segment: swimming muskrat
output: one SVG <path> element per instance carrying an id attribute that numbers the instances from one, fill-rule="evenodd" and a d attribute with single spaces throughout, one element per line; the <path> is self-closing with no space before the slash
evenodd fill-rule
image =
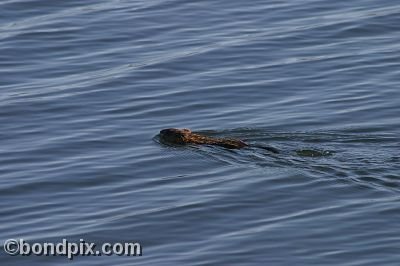
<path id="1" fill-rule="evenodd" d="M 214 145 L 219 146 L 230 149 L 240 149 L 245 147 L 249 147 L 250 145 L 243 141 L 238 139 L 226 138 L 217 138 L 204 135 L 196 133 L 194 133 L 189 129 L 185 129 L 167 128 L 169 129 L 164 129 L 160 131 L 160 138 L 162 141 L 174 144 L 197 144 Z M 257 146 L 256 147 L 265 149 L 274 153 L 279 153 L 277 149 L 271 147 Z"/>

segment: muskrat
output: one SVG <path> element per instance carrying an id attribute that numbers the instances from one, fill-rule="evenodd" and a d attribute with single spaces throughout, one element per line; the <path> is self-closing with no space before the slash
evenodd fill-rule
<path id="1" fill-rule="evenodd" d="M 160 131 L 160 140 L 164 142 L 183 145 L 184 144 L 197 144 L 214 145 L 219 146 L 230 149 L 240 149 L 245 147 L 249 147 L 250 145 L 243 141 L 238 139 L 226 138 L 220 138 L 212 137 L 196 133 L 193 133 L 190 129 L 186 129 L 167 128 L 169 129 L 164 129 Z M 257 146 L 256 147 L 265 149 L 274 153 L 279 153 L 277 149 L 271 147 Z"/>

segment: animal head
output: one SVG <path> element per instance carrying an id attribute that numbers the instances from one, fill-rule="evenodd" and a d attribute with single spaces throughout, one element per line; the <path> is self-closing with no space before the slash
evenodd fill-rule
<path id="1" fill-rule="evenodd" d="M 181 144 L 185 144 L 185 139 L 192 133 L 191 130 L 187 129 L 181 129 L 171 128 L 167 128 L 169 129 L 164 129 L 160 131 L 160 137 L 162 141 L 165 141 L 170 143 Z"/>

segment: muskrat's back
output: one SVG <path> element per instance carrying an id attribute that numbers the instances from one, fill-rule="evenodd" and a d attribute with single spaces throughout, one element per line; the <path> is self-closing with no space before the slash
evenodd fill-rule
<path id="1" fill-rule="evenodd" d="M 215 145 L 220 146 L 231 149 L 239 149 L 248 146 L 246 143 L 241 140 L 237 139 L 223 138 L 216 138 L 192 132 L 191 130 L 187 129 L 182 129 L 170 128 L 168 129 L 164 129 L 160 131 L 160 139 L 163 141 L 176 144 L 198 144 Z"/>

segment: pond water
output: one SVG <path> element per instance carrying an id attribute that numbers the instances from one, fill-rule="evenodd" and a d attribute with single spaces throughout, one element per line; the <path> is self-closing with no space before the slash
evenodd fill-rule
<path id="1" fill-rule="evenodd" d="M 1 260 L 3 265 L 66 265 L 71 262 L 64 256 L 9 256 L 3 251 L 5 239 L 13 238 L 35 243 L 85 240 L 93 243 L 140 242 L 143 256 L 79 256 L 74 258 L 75 265 L 399 265 L 400 259 L 400 117 L 400 4 L 395 1 L 353 1 L 331 2 L 319 0 L 293 1 L 156 1 L 101 0 L 91 1 L 6 0 L 0 3 L 0 174 L 0 222 Z M 279 155 L 255 148 L 232 150 L 210 146 L 170 146 L 159 143 L 157 136 L 160 129 L 172 127 L 187 128 L 216 137 L 234 137 L 256 145 L 266 145 L 280 149 Z"/>

